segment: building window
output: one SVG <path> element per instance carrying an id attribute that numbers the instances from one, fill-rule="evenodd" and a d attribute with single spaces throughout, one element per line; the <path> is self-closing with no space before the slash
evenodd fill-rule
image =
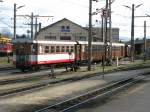
<path id="1" fill-rule="evenodd" d="M 80 36 L 80 40 L 82 41 L 86 41 L 86 37 L 84 36 Z"/>
<path id="2" fill-rule="evenodd" d="M 65 26 L 61 26 L 61 30 L 64 30 L 65 28 Z"/>
<path id="3" fill-rule="evenodd" d="M 71 40 L 71 37 L 69 36 L 62 36 L 61 35 L 60 40 Z"/>
<path id="4" fill-rule="evenodd" d="M 45 36 L 45 40 L 56 40 L 56 36 Z"/>
<path id="5" fill-rule="evenodd" d="M 70 30 L 70 26 L 66 26 L 66 29 L 69 30 Z"/>
<path id="6" fill-rule="evenodd" d="M 86 37 L 84 36 L 76 36 L 75 39 L 77 41 L 86 41 Z"/>
<path id="7" fill-rule="evenodd" d="M 70 32 L 70 26 L 61 26 L 61 32 Z"/>
<path id="8" fill-rule="evenodd" d="M 65 26 L 61 26 L 61 32 L 64 32 L 65 30 Z"/>

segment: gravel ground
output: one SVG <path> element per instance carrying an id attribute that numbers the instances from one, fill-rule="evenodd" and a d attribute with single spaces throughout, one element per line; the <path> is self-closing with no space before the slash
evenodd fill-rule
<path id="1" fill-rule="evenodd" d="M 79 91 L 85 90 L 89 88 L 91 88 L 98 85 L 104 84 L 106 82 L 103 80 L 96 79 L 94 80 L 88 80 L 80 81 L 73 83 L 71 83 L 63 85 L 59 85 L 59 86 L 52 87 L 38 91 L 28 94 L 21 96 L 14 97 L 6 99 L 4 99 L 0 100 L 0 112 L 19 112 L 23 110 L 21 109 L 25 107 L 23 106 L 27 106 L 27 105 L 31 107 L 34 105 L 42 105 L 43 102 L 56 100 L 58 98 L 69 95 L 75 93 Z"/>
<path id="2" fill-rule="evenodd" d="M 19 95 L 21 96 L 16 96 L 8 98 L 1 98 L 0 101 L 0 112 L 31 112 L 35 109 L 39 107 L 44 107 L 49 104 L 53 104 L 54 102 L 62 100 L 68 98 L 73 97 L 78 94 L 85 92 L 96 87 L 100 87 L 100 86 L 104 85 L 109 82 L 132 75 L 139 74 L 137 73 L 142 73 L 146 70 L 146 71 L 149 71 L 149 69 L 146 69 L 144 70 L 134 70 L 131 72 L 126 72 L 110 73 L 106 75 L 104 79 L 102 79 L 102 76 L 86 79 L 72 83 L 66 84 L 59 84 L 55 86 L 51 87 L 51 86 L 31 93 L 25 94 Z M 69 75 L 63 75 L 65 76 L 60 75 L 59 78 L 57 75 L 57 79 L 67 78 L 74 76 L 79 76 L 98 72 L 100 67 L 99 66 L 95 68 L 94 71 L 84 72 L 86 71 L 86 67 L 78 72 L 74 73 L 66 73 Z M 25 82 L 27 83 L 20 83 L 20 85 L 16 84 L 1 86 L 0 88 L 1 92 L 2 90 L 12 88 L 19 87 L 32 84 L 29 82 Z M 30 74 L 21 74 L 21 76 L 13 74 L 14 76 L 18 77 L 23 77 L 27 75 L 37 75 L 37 73 L 31 73 L 33 74 L 28 73 Z M 6 76 L 2 75 L 0 78 L 0 80 L 3 79 L 12 78 L 12 76 Z M 42 71 L 39 73 L 50 73 L 48 69 L 47 71 Z M 125 64 L 129 64 L 127 63 L 122 63 Z"/>
<path id="3" fill-rule="evenodd" d="M 0 112 L 32 112 L 34 108 L 43 107 L 49 104 L 53 104 L 54 102 L 62 100 L 70 97 L 74 97 L 76 95 L 80 93 L 86 92 L 93 88 L 102 86 L 109 82 L 123 78 L 140 73 L 142 73 L 145 71 L 150 71 L 149 69 L 144 69 L 142 70 L 134 70 L 126 72 L 110 73 L 104 76 L 106 77 L 102 78 L 102 76 L 97 76 L 87 79 L 81 80 L 76 82 L 65 84 L 59 84 L 52 87 L 50 85 L 50 87 L 39 90 L 36 91 L 31 93 L 25 94 L 19 96 L 9 97 L 11 98 L 0 99 Z M 73 75 L 71 73 L 70 76 Z M 78 74 L 79 76 L 80 75 L 82 74 Z M 75 75 L 77 75 L 77 74 L 74 74 Z"/>

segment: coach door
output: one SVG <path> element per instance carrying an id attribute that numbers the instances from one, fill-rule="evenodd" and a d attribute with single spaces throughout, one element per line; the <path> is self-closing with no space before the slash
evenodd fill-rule
<path id="1" fill-rule="evenodd" d="M 124 57 L 124 48 L 125 47 L 121 46 L 121 57 Z"/>
<path id="2" fill-rule="evenodd" d="M 19 53 L 16 58 L 17 62 L 17 64 L 22 65 L 27 65 L 28 64 L 29 56 L 22 52 L 19 52 Z"/>
<path id="3" fill-rule="evenodd" d="M 81 53 L 82 55 L 81 48 L 81 44 L 77 43 L 76 45 L 75 43 L 75 61 L 81 61 Z"/>
<path id="4" fill-rule="evenodd" d="M 17 60 L 18 64 L 23 65 L 28 65 L 29 60 L 29 56 L 28 53 L 29 47 L 25 44 L 20 44 L 19 49 L 17 51 Z"/>

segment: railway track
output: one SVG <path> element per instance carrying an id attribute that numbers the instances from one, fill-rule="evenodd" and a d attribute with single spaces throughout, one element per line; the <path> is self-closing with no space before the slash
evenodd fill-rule
<path id="1" fill-rule="evenodd" d="M 6 66 L 4 67 L 0 67 L 0 71 L 13 70 L 19 70 L 15 68 L 17 67 L 13 66 Z M 50 69 L 50 67 L 43 67 L 39 70 L 43 70 Z M 31 72 L 30 69 L 29 71 L 25 71 L 25 73 Z M 16 73 L 24 73 L 20 71 L 21 72 L 13 72 Z M 37 71 L 32 71 L 35 72 Z"/>
<path id="2" fill-rule="evenodd" d="M 93 77 L 93 74 L 88 74 L 90 75 L 85 75 L 77 77 L 76 76 L 72 77 L 59 79 L 57 80 L 58 79 L 43 82 L 34 84 L 32 85 L 19 88 L 10 90 L 2 91 L 0 91 L 0 95 L 1 99 L 3 97 L 9 97 L 10 96 L 19 94 L 27 92 L 31 92 L 35 90 L 47 87 L 52 86 L 52 84 L 56 84 L 60 83 L 64 82 L 62 83 L 67 82 L 65 83 L 69 82 L 69 83 L 80 80 L 88 78 Z"/>
<path id="3" fill-rule="evenodd" d="M 0 75 L 0 85 L 4 85 L 9 84 L 22 82 L 29 81 L 35 79 L 36 80 L 41 79 L 47 77 L 48 77 L 48 76 L 50 72 L 49 70 L 47 71 L 46 72 L 43 68 L 43 70 L 36 72 L 31 72 L 33 71 L 27 72 L 13 72 L 10 74 L 4 74 Z M 63 69 L 56 69 L 56 73 L 54 74 L 58 75 L 63 74 L 61 73 L 65 70 Z"/>
<path id="4" fill-rule="evenodd" d="M 16 68 L 12 66 L 8 66 L 6 67 L 0 67 L 0 71 L 12 70 L 16 69 Z"/>
<path id="5" fill-rule="evenodd" d="M 107 98 L 107 97 L 111 96 L 120 90 L 121 90 L 126 87 L 131 86 L 131 85 L 136 83 L 140 81 L 146 77 L 143 75 L 138 75 L 134 77 L 130 77 L 119 81 L 112 84 L 110 84 L 106 86 L 105 87 L 90 91 L 90 92 L 83 94 L 67 100 L 60 102 L 57 103 L 41 109 L 34 112 L 71 112 L 75 109 L 76 109 L 81 106 L 85 104 L 98 98 L 103 99 Z"/>
<path id="6" fill-rule="evenodd" d="M 27 74 L 34 73 L 38 73 L 36 72 L 29 71 L 27 72 L 14 72 L 11 74 L 5 74 L 7 75 L 5 76 L 9 76 L 9 75 L 13 77 L 6 79 L 8 78 L 0 80 L 0 85 L 2 85 L 14 83 L 20 82 L 27 81 L 34 79 L 38 79 L 43 78 L 48 76 L 48 73 L 44 75 L 30 76 Z M 105 74 L 107 73 L 119 71 L 135 70 L 138 69 L 149 68 L 150 66 L 150 65 L 142 66 L 142 67 L 138 65 L 136 65 L 129 68 L 130 67 L 119 67 L 115 69 L 106 71 Z M 40 69 L 43 71 L 47 69 L 50 69 L 48 68 L 42 68 L 44 69 Z M 17 74 L 18 76 L 18 77 L 14 75 L 11 75 L 13 74 Z M 64 71 L 63 69 L 62 72 Z M 24 74 L 23 76 L 21 75 Z M 61 72 L 60 73 L 61 75 Z M 24 76 L 25 75 L 27 76 Z"/>
<path id="7" fill-rule="evenodd" d="M 14 77 L 16 78 L 12 78 L 1 80 L 0 81 L 0 85 L 4 85 L 9 84 L 22 82 L 29 81 L 34 79 L 35 80 L 41 79 L 45 77 L 48 77 L 48 74 L 43 74 L 45 75 L 40 75 L 30 76 L 16 77 L 18 78 Z"/>
<path id="8" fill-rule="evenodd" d="M 50 80 L 45 80 L 45 82 L 44 82 L 38 83 L 34 83 L 34 84 L 29 86 L 29 85 L 21 87 L 22 88 L 16 88 L 5 90 L 0 91 L 0 97 L 9 96 L 18 94 L 23 93 L 27 91 L 29 92 L 31 89 L 31 91 L 35 89 L 42 88 L 46 87 L 51 84 L 51 85 L 54 84 L 64 82 L 71 82 L 87 78 L 93 77 L 93 76 L 93 74 L 88 74 L 90 75 L 87 75 L 79 77 L 71 77 L 58 80 L 54 80 L 48 81 Z M 22 82 L 37 80 L 39 80 L 39 82 L 40 82 L 40 79 L 45 78 L 43 77 L 48 78 L 48 74 L 44 74 L 46 75 L 42 75 L 30 76 L 29 78 L 29 76 L 21 78 L 12 79 L 8 80 L 4 80 L 0 81 L 0 85 L 10 84 Z M 97 74 L 95 75 L 94 76 L 98 75 L 96 76 L 103 75 L 101 74 Z"/>
<path id="9" fill-rule="evenodd" d="M 65 79 L 69 81 L 68 82 L 63 81 L 62 83 L 54 83 L 54 86 L 53 84 L 49 84 L 40 88 L 40 87 L 36 89 L 32 89 L 20 92 L 15 92 L 11 94 L 5 96 L 5 95 L 1 97 L 0 98 L 2 102 L 6 100 L 7 101 L 13 104 L 15 98 L 15 101 L 17 101 L 18 109 L 20 109 L 24 112 L 28 112 L 26 111 L 32 112 L 44 107 L 49 104 L 53 104 L 57 102 L 65 100 L 72 97 L 73 96 L 79 95 L 81 93 L 87 92 L 93 89 L 94 88 L 103 87 L 107 84 L 109 84 L 116 81 L 127 77 L 132 75 L 133 76 L 137 74 L 143 73 L 144 70 L 145 74 L 146 73 L 149 72 L 149 69 L 143 69 L 143 72 L 140 70 L 124 72 L 122 74 L 122 72 L 110 74 L 103 79 L 102 76 L 98 76 L 83 80 L 75 82 L 72 81 L 76 79 L 72 78 L 72 80 Z M 21 103 L 25 102 L 29 104 L 37 104 L 39 105 L 31 106 L 33 105 L 29 106 L 30 105 L 26 106 L 26 105 L 23 106 L 19 104 L 23 104 Z M 74 90 L 76 86 L 76 85 L 80 84 L 82 85 L 82 83 L 84 83 L 81 87 L 81 89 L 76 88 L 78 89 L 76 90 Z M 91 86 L 89 85 L 96 81 L 98 83 L 94 86 Z M 61 95 L 61 91 L 63 91 L 64 89 L 65 94 L 63 95 Z M 87 83 L 90 87 L 84 86 L 85 83 Z M 77 91 L 79 90 L 79 93 L 70 92 L 72 91 Z M 44 96 L 44 99 L 40 99 L 38 102 L 37 98 L 43 98 Z M 89 88 L 88 89 L 88 90 L 86 89 L 84 92 L 84 88 Z M 15 108 L 17 107 L 12 107 L 12 109 Z M 68 87 L 70 88 L 68 92 L 68 88 Z M 58 79 L 62 79 L 60 78 L 58 77 Z M 99 80 L 100 78 L 100 82 L 99 84 Z M 8 104 L 8 108 L 10 108 L 9 106 Z M 56 90 L 57 92 L 54 91 Z M 78 87 L 80 88 L 80 86 Z M 67 88 L 65 88 L 66 86 Z M 59 97 L 57 96 L 59 95 Z M 56 100 L 55 98 L 56 96 Z M 58 97 L 58 100 L 57 98 Z"/>
<path id="10" fill-rule="evenodd" d="M 130 67 L 130 65 L 126 67 L 119 67 L 113 70 L 111 70 L 115 72 L 118 71 L 122 71 L 133 70 L 146 68 L 150 68 L 150 65 L 145 65 L 141 64 L 143 65 L 133 65 L 135 66 L 131 65 Z"/>

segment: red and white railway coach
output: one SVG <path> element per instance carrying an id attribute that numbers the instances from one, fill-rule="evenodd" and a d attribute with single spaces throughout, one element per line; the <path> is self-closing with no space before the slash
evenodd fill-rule
<path id="1" fill-rule="evenodd" d="M 66 64 L 76 62 L 83 62 L 87 61 L 88 57 L 88 42 L 84 41 L 73 42 L 67 41 L 51 41 L 35 40 L 24 38 L 13 39 L 14 50 L 13 53 L 13 62 L 16 66 L 18 68 L 22 70 L 31 68 L 34 69 L 40 69 L 38 68 L 42 65 L 63 64 Z M 104 53 L 104 43 L 102 42 L 92 42 L 92 61 L 98 61 L 102 60 L 102 57 Z M 117 57 L 119 58 L 124 57 L 124 44 L 118 43 L 113 43 L 112 46 L 112 55 L 114 58 Z"/>
<path id="2" fill-rule="evenodd" d="M 36 69 L 39 68 L 40 65 L 46 65 L 60 63 L 67 63 L 72 62 L 75 60 L 75 56 L 73 52 L 74 48 L 75 42 L 70 42 L 52 41 L 42 41 L 38 40 L 24 39 L 15 39 L 14 41 L 13 39 L 14 47 L 13 58 L 13 62 L 16 66 L 16 67 L 21 69 L 23 70 L 27 68 L 32 68 Z"/>

